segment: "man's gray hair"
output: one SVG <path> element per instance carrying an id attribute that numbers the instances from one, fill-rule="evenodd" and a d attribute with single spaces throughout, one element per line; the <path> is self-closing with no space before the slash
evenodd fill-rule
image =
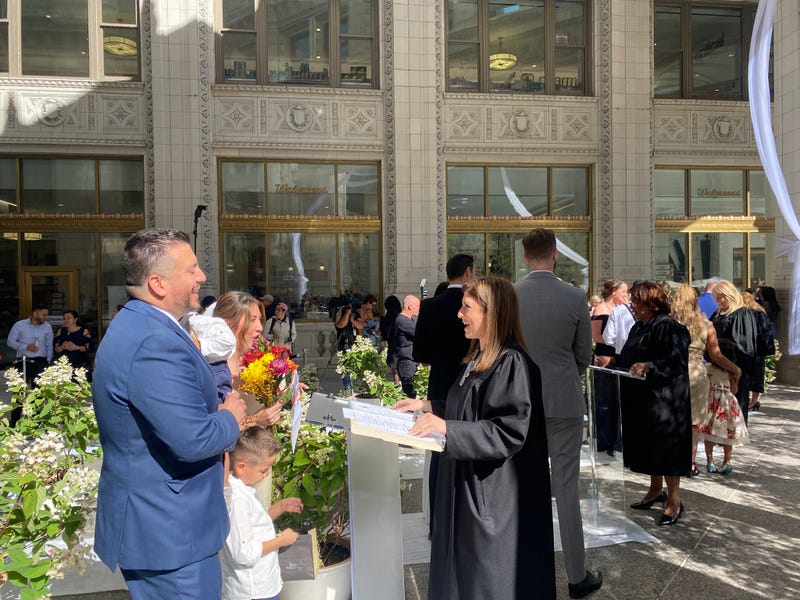
<path id="1" fill-rule="evenodd" d="M 191 244 L 189 238 L 184 232 L 175 229 L 151 228 L 141 230 L 135 233 L 126 241 L 122 263 L 124 271 L 126 287 L 131 294 L 131 288 L 143 286 L 148 276 L 155 272 L 157 265 L 166 256 L 168 248 L 177 243 Z"/>

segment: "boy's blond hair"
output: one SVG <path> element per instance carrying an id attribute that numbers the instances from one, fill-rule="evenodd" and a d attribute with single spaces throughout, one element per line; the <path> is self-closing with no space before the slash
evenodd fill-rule
<path id="1" fill-rule="evenodd" d="M 280 443 L 275 439 L 270 432 L 259 426 L 253 426 L 246 429 L 241 432 L 235 447 L 230 453 L 231 461 L 233 463 L 240 461 L 250 464 L 257 461 L 265 461 L 279 453 L 282 447 Z"/>

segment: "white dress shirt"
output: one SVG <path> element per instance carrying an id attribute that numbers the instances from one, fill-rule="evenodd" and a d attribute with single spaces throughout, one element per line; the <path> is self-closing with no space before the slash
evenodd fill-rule
<path id="1" fill-rule="evenodd" d="M 16 357 L 20 359 L 23 355 L 29 358 L 45 358 L 49 363 L 52 359 L 53 355 L 53 330 L 51 324 L 46 321 L 38 325 L 34 325 L 29 318 L 16 322 L 12 327 L 7 338 L 7 345 L 12 349 L 16 351 Z M 37 351 L 28 351 L 27 346 L 35 343 L 37 346 Z"/>
<path id="2" fill-rule="evenodd" d="M 232 474 L 229 479 L 230 495 L 226 499 L 230 521 L 230 531 L 220 555 L 223 579 L 223 597 L 227 600 L 235 600 L 272 597 L 280 593 L 282 586 L 277 550 L 262 556 L 262 542 L 274 539 L 276 535 L 274 526 L 266 508 L 257 497 L 255 489 L 243 483 Z"/>
<path id="3" fill-rule="evenodd" d="M 610 314 L 605 328 L 603 332 L 603 337 L 606 344 L 614 346 L 616 354 L 620 354 L 627 340 L 629 333 L 635 322 L 632 310 L 628 304 L 620 304 L 613 308 Z"/>

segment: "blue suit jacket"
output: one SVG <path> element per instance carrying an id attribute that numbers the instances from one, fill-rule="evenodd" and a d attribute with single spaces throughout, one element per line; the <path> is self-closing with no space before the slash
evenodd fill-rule
<path id="1" fill-rule="evenodd" d="M 213 376 L 208 364 L 183 330 L 171 319 L 144 301 L 130 300 L 112 322 L 97 351 L 93 387 L 93 398 L 104 456 L 99 488 L 95 540 L 95 551 L 110 568 L 172 570 L 214 555 L 222 548 L 229 526 L 223 495 L 221 453 L 237 441 L 239 426 L 230 411 L 218 411 L 218 400 Z"/>

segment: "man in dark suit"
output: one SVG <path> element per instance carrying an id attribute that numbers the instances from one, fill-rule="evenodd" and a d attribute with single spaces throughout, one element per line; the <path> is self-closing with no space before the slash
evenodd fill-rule
<path id="1" fill-rule="evenodd" d="M 515 285 L 519 302 L 521 327 L 528 352 L 541 371 L 547 439 L 551 465 L 551 488 L 557 504 L 560 533 L 571 598 L 582 598 L 602 586 L 602 573 L 586 571 L 584 544 L 578 485 L 584 409 L 584 397 L 581 384 L 581 374 L 585 372 L 591 359 L 592 347 L 590 320 L 583 291 L 557 279 L 554 274 L 557 258 L 556 238 L 552 230 L 534 229 L 522 240 L 525 259 L 532 271 Z"/>
<path id="2" fill-rule="evenodd" d="M 464 254 L 457 254 L 449 259 L 446 266 L 446 272 L 449 284 L 447 289 L 432 298 L 426 299 L 421 303 L 415 333 L 413 349 L 413 359 L 418 362 L 430 365 L 430 370 L 427 397 L 431 402 L 432 411 L 439 417 L 444 418 L 445 401 L 449 390 L 456 378 L 462 366 L 462 361 L 468 352 L 469 342 L 464 335 L 464 327 L 457 314 L 461 307 L 463 295 L 461 288 L 463 284 L 474 277 L 474 257 Z M 430 522 L 432 522 L 439 454 L 431 453 L 429 469 L 429 490 Z"/>
<path id="3" fill-rule="evenodd" d="M 132 298 L 112 321 L 97 351 L 93 389 L 94 403 L 104 455 L 99 487 L 94 551 L 113 570 L 119 565 L 133 599 L 220 599 L 222 582 L 218 554 L 230 529 L 223 494 L 222 453 L 236 443 L 245 403 L 233 392 L 219 405 L 213 375 L 206 361 L 177 320 L 190 309 L 198 309 L 198 290 L 205 279 L 185 233 L 171 229 L 150 229 L 138 232 L 126 241 L 123 262 L 127 291 Z"/>

